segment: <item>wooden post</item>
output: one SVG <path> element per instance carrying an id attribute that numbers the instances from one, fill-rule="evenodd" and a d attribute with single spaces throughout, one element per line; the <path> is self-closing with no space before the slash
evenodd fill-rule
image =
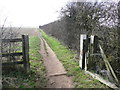
<path id="1" fill-rule="evenodd" d="M 88 49 L 90 41 L 90 39 L 88 35 L 87 36 L 86 42 L 85 45 L 86 43 L 85 48 L 85 71 L 87 71 L 87 66 L 89 58 L 88 60 L 89 57 L 88 54 Z"/>
<path id="2" fill-rule="evenodd" d="M 84 45 L 83 45 L 85 38 L 86 40 L 86 35 L 85 34 L 81 34 L 80 37 L 80 56 L 79 65 L 81 69 L 83 69 L 85 65 L 83 67 L 83 63 L 84 55 L 83 57 L 84 52 L 83 49 Z"/>
<path id="3" fill-rule="evenodd" d="M 86 40 L 84 38 L 83 43 L 83 52 L 82 65 L 82 69 L 85 69 L 85 65 L 86 55 L 85 56 L 86 52 Z"/>
<path id="4" fill-rule="evenodd" d="M 99 48 L 98 43 L 98 38 L 99 40 L 98 36 L 94 36 L 94 42 L 93 46 L 94 50 L 93 48 L 93 53 L 97 53 L 97 52 Z"/>
<path id="5" fill-rule="evenodd" d="M 30 67 L 29 58 L 29 39 L 28 35 L 22 35 L 22 42 L 23 56 L 23 65 L 26 73 L 28 71 Z"/>
<path id="6" fill-rule="evenodd" d="M 2 50 L 1 52 L 2 48 L 2 40 L 0 38 L 0 89 L 2 90 Z"/>
<path id="7" fill-rule="evenodd" d="M 89 52 L 88 61 L 88 65 L 87 66 L 90 71 L 91 67 L 92 65 L 93 67 L 93 56 L 90 55 L 93 54 L 93 49 L 94 39 L 94 35 L 90 35 L 89 48 Z"/>

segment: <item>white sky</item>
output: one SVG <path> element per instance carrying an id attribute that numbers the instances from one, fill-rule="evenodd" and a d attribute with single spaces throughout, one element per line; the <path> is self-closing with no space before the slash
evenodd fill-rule
<path id="1" fill-rule="evenodd" d="M 57 20 L 59 16 L 59 13 L 56 11 L 60 11 L 61 7 L 62 7 L 69 1 L 87 1 L 85 0 L 0 0 L 0 25 L 2 25 L 4 20 L 5 20 L 6 17 L 7 19 L 6 26 L 10 25 L 11 24 L 12 26 L 16 26 L 20 27 L 22 25 L 24 27 L 38 27 L 40 25 L 46 24 L 53 21 Z M 92 0 L 90 1 L 95 1 L 93 0 Z M 113 1 L 115 0 L 111 0 Z"/>
<path id="2" fill-rule="evenodd" d="M 59 11 L 63 5 L 64 6 L 68 1 L 69 0 L 0 0 L 0 24 L 3 24 L 4 19 L 7 17 L 7 19 L 6 26 L 11 24 L 13 26 L 18 26 L 18 27 L 22 25 L 24 27 L 38 27 L 40 25 L 46 24 L 55 20 L 58 19 L 59 15 L 60 14 L 56 11 Z"/>

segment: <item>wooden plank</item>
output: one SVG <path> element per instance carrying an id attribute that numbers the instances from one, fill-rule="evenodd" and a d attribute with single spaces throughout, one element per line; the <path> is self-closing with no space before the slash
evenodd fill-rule
<path id="1" fill-rule="evenodd" d="M 24 54 L 21 52 L 18 53 L 12 53 L 2 54 L 2 57 L 13 56 L 20 56 Z"/>
<path id="2" fill-rule="evenodd" d="M 10 65 L 19 64 L 23 64 L 23 61 L 18 61 L 16 62 L 12 62 L 6 63 L 2 63 L 3 66 Z"/>
<path id="3" fill-rule="evenodd" d="M 22 35 L 22 42 L 23 56 L 23 61 L 25 72 L 27 72 L 28 71 L 30 67 L 29 58 L 29 39 L 28 35 Z"/>
<path id="4" fill-rule="evenodd" d="M 120 88 L 115 85 L 115 84 L 103 79 L 102 77 L 97 74 L 92 73 L 88 71 L 85 71 L 85 73 L 90 75 L 94 78 L 98 80 L 102 83 L 110 87 L 110 88 L 117 89 L 119 90 Z"/>
<path id="5" fill-rule="evenodd" d="M 22 38 L 17 38 L 15 39 L 2 39 L 2 42 L 22 42 Z"/>
<path id="6" fill-rule="evenodd" d="M 68 72 L 64 72 L 60 73 L 56 73 L 48 75 L 49 77 L 56 76 L 66 75 L 67 73 Z"/>
<path id="7" fill-rule="evenodd" d="M 112 71 L 111 72 L 114 77 L 116 81 L 117 83 L 118 81 L 117 77 L 110 64 L 107 59 L 106 55 L 104 54 L 103 50 L 100 45 L 99 46 L 101 53 L 102 56 L 106 66 L 108 71 Z"/>

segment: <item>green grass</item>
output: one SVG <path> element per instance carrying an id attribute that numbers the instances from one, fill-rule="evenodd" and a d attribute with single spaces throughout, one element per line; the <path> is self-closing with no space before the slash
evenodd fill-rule
<path id="1" fill-rule="evenodd" d="M 47 79 L 46 81 L 45 75 L 46 71 L 45 73 L 45 69 L 43 65 L 42 59 L 39 53 L 40 47 L 40 41 L 38 37 L 30 37 L 29 40 L 30 49 L 29 49 L 30 65 L 30 71 L 27 73 L 25 73 L 22 66 L 19 66 L 17 65 L 16 69 L 12 67 L 11 69 L 7 67 L 5 68 L 9 70 L 4 70 L 3 73 L 3 88 L 42 88 L 46 87 Z"/>
<path id="2" fill-rule="evenodd" d="M 63 46 L 58 40 L 50 36 L 49 36 L 42 31 L 41 30 L 42 36 L 47 42 L 52 49 L 56 54 L 59 60 L 61 61 L 65 68 L 67 72 L 67 75 L 72 77 L 73 79 L 74 84 L 75 88 L 107 88 L 107 86 L 106 86 L 98 81 L 98 80 L 93 79 L 92 77 L 84 73 L 84 71 L 83 71 L 79 68 L 79 64 L 78 63 L 76 59 L 75 61 L 74 55 L 75 57 L 75 53 L 67 48 L 68 47 Z"/>

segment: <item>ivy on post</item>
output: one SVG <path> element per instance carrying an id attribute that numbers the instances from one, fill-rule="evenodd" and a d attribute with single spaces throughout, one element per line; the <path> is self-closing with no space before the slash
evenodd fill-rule
<path id="1" fill-rule="evenodd" d="M 28 35 L 22 35 L 22 41 L 23 49 L 22 47 L 23 51 L 23 64 L 25 72 L 28 72 L 29 68 L 30 69 L 29 56 L 29 39 Z"/>

